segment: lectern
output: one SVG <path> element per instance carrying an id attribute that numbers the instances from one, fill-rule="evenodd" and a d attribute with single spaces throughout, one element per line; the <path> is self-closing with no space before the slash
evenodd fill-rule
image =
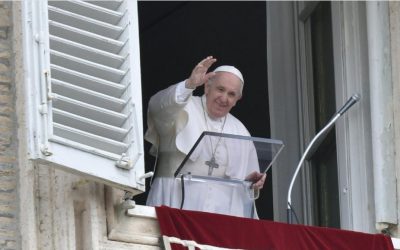
<path id="1" fill-rule="evenodd" d="M 173 175 L 179 179 L 182 191 L 182 200 L 181 209 L 206 211 L 251 218 L 254 217 L 254 200 L 258 197 L 258 193 L 252 187 L 252 183 L 245 179 L 252 171 L 257 171 L 266 173 L 270 168 L 284 146 L 282 141 L 264 138 L 236 135 L 224 133 L 219 133 L 206 131 L 202 133 Z"/>

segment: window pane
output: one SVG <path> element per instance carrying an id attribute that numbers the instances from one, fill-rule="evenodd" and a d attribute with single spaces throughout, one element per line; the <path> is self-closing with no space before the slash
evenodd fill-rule
<path id="1" fill-rule="evenodd" d="M 315 127 L 317 132 L 325 126 L 336 111 L 335 98 L 334 72 L 333 55 L 331 12 L 331 6 L 329 2 L 320 2 L 310 17 L 312 50 L 313 83 L 315 118 Z M 315 214 L 316 224 L 320 226 L 340 227 L 339 201 L 338 192 L 337 157 L 336 146 L 335 131 L 333 128 L 312 158 L 312 165 L 314 181 L 314 194 Z"/>

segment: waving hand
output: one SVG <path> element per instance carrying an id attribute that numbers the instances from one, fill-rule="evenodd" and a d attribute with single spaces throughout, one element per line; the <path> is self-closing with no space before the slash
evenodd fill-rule
<path id="1" fill-rule="evenodd" d="M 191 88 L 193 89 L 204 84 L 204 83 L 208 81 L 209 78 L 215 75 L 215 74 L 216 73 L 212 72 L 207 73 L 207 72 L 211 65 L 217 61 L 218 60 L 212 57 L 214 56 L 208 56 L 196 65 L 192 71 L 191 75 L 190 76 L 187 80 L 185 84 L 186 88 Z"/>

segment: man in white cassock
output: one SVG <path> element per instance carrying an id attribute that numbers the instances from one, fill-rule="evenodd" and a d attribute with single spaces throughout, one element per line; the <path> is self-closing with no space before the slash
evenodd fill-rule
<path id="1" fill-rule="evenodd" d="M 146 204 L 152 206 L 166 206 L 180 208 L 182 199 L 181 180 L 174 178 L 174 173 L 202 133 L 208 131 L 238 135 L 249 136 L 249 132 L 239 120 L 229 113 L 241 97 L 244 84 L 243 76 L 239 70 L 232 66 L 219 66 L 212 72 L 207 71 L 217 60 L 210 55 L 195 66 L 189 78 L 157 93 L 150 99 L 148 111 L 148 129 L 145 136 L 146 140 L 152 143 L 151 154 L 157 157 L 155 174 Z M 208 162 L 192 160 L 192 168 L 203 168 L 212 171 L 212 176 L 231 179 L 247 180 L 253 183 L 252 188 L 258 191 L 264 184 L 266 175 L 259 172 L 257 157 L 254 146 L 236 144 L 233 148 L 219 138 L 210 139 L 208 154 L 211 158 Z M 228 185 L 213 183 L 193 183 L 185 186 L 185 192 L 184 209 L 217 213 L 245 217 L 248 213 L 243 203 L 248 198 L 243 191 Z M 204 95 L 200 97 L 191 95 L 195 88 L 204 85 Z M 218 168 L 210 169 L 210 162 L 218 164 Z"/>

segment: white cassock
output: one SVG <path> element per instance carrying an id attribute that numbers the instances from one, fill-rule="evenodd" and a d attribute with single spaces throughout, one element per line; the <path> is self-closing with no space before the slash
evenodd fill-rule
<path id="1" fill-rule="evenodd" d="M 155 172 L 155 177 L 152 184 L 147 201 L 148 206 L 159 206 L 163 205 L 180 209 L 182 199 L 181 186 L 181 181 L 173 176 L 175 172 L 198 138 L 205 131 L 221 132 L 231 134 L 249 136 L 249 132 L 239 120 L 230 114 L 224 118 L 213 120 L 203 110 L 205 103 L 205 96 L 199 97 L 191 95 L 193 90 L 185 88 L 185 82 L 180 82 L 155 94 L 150 100 L 148 114 L 148 129 L 144 138 L 153 145 L 149 153 L 154 155 L 158 154 L 157 166 Z M 206 184 L 199 182 L 185 183 L 185 190 L 184 209 L 209 212 L 246 217 L 249 208 L 253 208 L 253 202 L 246 188 L 238 188 L 219 182 L 210 182 Z M 223 139 L 213 138 L 214 141 L 209 143 L 214 147 L 205 154 L 212 155 L 211 151 L 215 152 L 215 157 L 220 166 L 213 171 L 213 176 L 234 179 L 244 180 L 248 174 L 254 171 L 259 171 L 257 156 L 253 144 L 248 142 L 229 144 L 229 148 Z M 199 158 L 191 159 L 193 164 L 189 167 L 196 168 L 201 164 L 206 174 L 208 170 L 204 160 Z"/>

